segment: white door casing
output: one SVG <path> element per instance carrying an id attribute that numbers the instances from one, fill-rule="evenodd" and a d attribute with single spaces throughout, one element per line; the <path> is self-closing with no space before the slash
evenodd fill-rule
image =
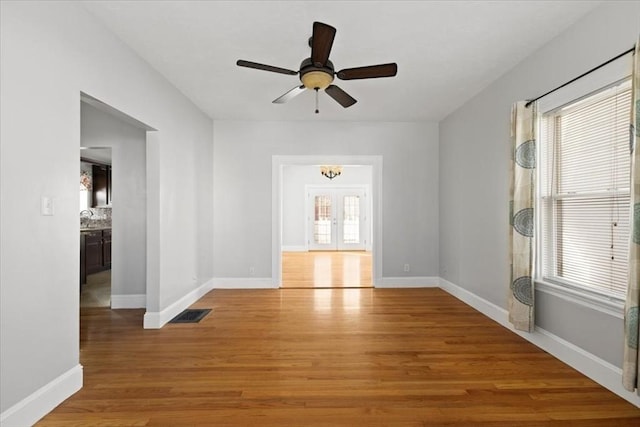
<path id="1" fill-rule="evenodd" d="M 372 167 L 372 182 L 368 196 L 369 200 L 368 207 L 373 214 L 368 216 L 369 228 L 368 226 L 369 239 L 368 250 L 372 251 L 373 266 L 373 287 L 379 286 L 382 282 L 383 270 L 382 266 L 383 256 L 383 196 L 382 192 L 383 172 L 383 155 L 272 155 L 272 161 L 272 287 L 277 288 L 281 285 L 282 277 L 282 231 L 283 169 L 284 165 L 307 165 L 330 164 L 355 165 L 367 165 Z"/>

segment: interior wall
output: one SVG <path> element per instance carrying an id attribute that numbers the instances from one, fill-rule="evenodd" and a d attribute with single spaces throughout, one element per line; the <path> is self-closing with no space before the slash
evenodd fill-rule
<path id="1" fill-rule="evenodd" d="M 146 309 L 159 312 L 212 278 L 212 121 L 76 2 L 4 2 L 0 3 L 0 122 L 0 178 L 1 201 L 0 286 L 0 409 L 2 413 L 46 386 L 79 374 L 79 315 L 78 156 L 80 144 L 80 100 L 82 91 L 156 129 L 147 145 L 147 175 L 153 178 L 147 188 L 154 209 L 150 209 L 149 238 L 155 245 L 148 270 L 152 296 Z M 41 196 L 51 197 L 54 205 L 54 216 L 44 216 L 40 214 Z M 73 392 L 75 388 L 63 388 L 63 396 Z"/>
<path id="2" fill-rule="evenodd" d="M 282 242 L 284 250 L 291 249 L 300 250 L 306 246 L 307 225 L 306 216 L 307 197 L 304 191 L 307 185 L 328 187 L 353 186 L 365 186 L 369 191 L 367 203 L 371 204 L 372 166 L 343 166 L 343 174 L 331 180 L 321 175 L 319 167 L 313 166 L 287 165 L 283 167 L 282 176 Z M 371 223 L 369 217 L 369 229 Z"/>
<path id="3" fill-rule="evenodd" d="M 112 295 L 146 295 L 146 218 L 147 214 L 146 201 L 146 130 L 134 126 L 83 102 L 81 106 L 81 147 L 110 147 L 112 154 L 112 187 L 113 191 L 112 226 L 112 260 L 111 291 Z"/>
<path id="4" fill-rule="evenodd" d="M 507 293 L 509 278 L 508 243 L 509 211 L 508 207 L 509 193 L 508 169 L 510 154 L 510 112 L 512 103 L 540 95 L 632 47 L 640 34 L 640 2 L 611 2 L 603 4 L 499 79 L 440 123 L 440 276 L 445 279 L 503 308 L 507 309 Z M 622 318 L 551 295 L 536 291 L 536 324 L 546 330 L 618 367 L 622 367 Z"/>
<path id="5" fill-rule="evenodd" d="M 383 251 L 382 274 L 387 277 L 409 276 L 436 276 L 438 268 L 438 126 L 434 123 L 324 122 L 271 122 L 215 121 L 214 128 L 214 273 L 216 277 L 229 278 L 249 277 L 249 267 L 254 267 L 256 277 L 272 278 L 272 190 L 271 178 L 272 156 L 337 155 L 379 155 L 383 157 L 382 186 L 382 210 L 383 246 L 394 250 Z M 412 265 L 411 272 L 404 272 L 404 263 Z"/>

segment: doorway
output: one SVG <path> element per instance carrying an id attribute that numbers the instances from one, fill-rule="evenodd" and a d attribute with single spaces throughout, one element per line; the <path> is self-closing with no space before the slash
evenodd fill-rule
<path id="1" fill-rule="evenodd" d="M 382 156 L 320 156 L 277 156 L 273 156 L 273 183 L 274 187 L 273 210 L 274 225 L 273 280 L 274 287 L 298 287 L 307 288 L 330 287 L 375 287 L 377 274 L 381 273 L 381 186 Z M 342 165 L 343 173 L 334 180 L 320 174 L 322 161 Z"/>
<path id="2" fill-rule="evenodd" d="M 110 147 L 80 147 L 80 189 L 79 198 L 80 228 L 80 308 L 111 307 L 112 282 L 111 278 L 112 206 L 112 151 Z"/>
<path id="3" fill-rule="evenodd" d="M 79 219 L 89 224 L 85 243 L 87 250 L 85 264 L 88 283 L 98 285 L 102 294 L 106 293 L 106 285 L 110 284 L 110 304 L 100 306 L 113 309 L 132 308 L 146 308 L 147 297 L 151 292 L 147 289 L 148 263 L 147 248 L 149 239 L 147 235 L 148 220 L 157 210 L 147 208 L 149 195 L 156 193 L 147 191 L 147 183 L 149 179 L 147 154 L 156 144 L 148 144 L 147 135 L 149 128 L 137 121 L 83 93 L 80 102 L 80 146 L 89 148 L 80 151 L 81 157 L 90 158 L 95 162 L 89 168 L 92 180 L 92 195 L 84 215 Z M 93 153 L 110 149 L 110 159 L 94 158 Z M 91 273 L 99 274 L 91 277 Z"/>

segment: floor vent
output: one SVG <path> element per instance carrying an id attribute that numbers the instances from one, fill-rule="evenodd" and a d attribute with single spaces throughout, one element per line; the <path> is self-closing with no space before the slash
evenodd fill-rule
<path id="1" fill-rule="evenodd" d="M 171 320 L 169 323 L 197 323 L 209 313 L 212 309 L 186 309 Z"/>

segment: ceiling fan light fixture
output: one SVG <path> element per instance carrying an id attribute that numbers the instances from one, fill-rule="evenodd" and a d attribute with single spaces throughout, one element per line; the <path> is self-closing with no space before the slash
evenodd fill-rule
<path id="1" fill-rule="evenodd" d="M 302 83 L 306 88 L 314 90 L 315 89 L 324 89 L 330 85 L 334 79 L 333 75 L 323 71 L 310 71 L 302 75 L 301 78 Z"/>
<path id="2" fill-rule="evenodd" d="M 297 86 L 272 102 L 276 104 L 282 104 L 301 93 L 306 89 L 310 89 L 316 91 L 316 108 L 314 112 L 318 113 L 318 93 L 321 89 L 330 97 L 343 107 L 347 108 L 355 104 L 357 100 L 333 83 L 335 76 L 342 80 L 367 79 L 386 77 L 394 77 L 397 73 L 397 63 L 391 63 L 343 69 L 336 74 L 333 63 L 329 58 L 336 33 L 336 28 L 324 23 L 315 21 L 313 25 L 313 31 L 309 43 L 311 50 L 311 55 L 302 61 L 298 71 L 244 60 L 239 60 L 235 63 L 239 66 L 288 75 L 298 75 L 302 84 Z"/>

